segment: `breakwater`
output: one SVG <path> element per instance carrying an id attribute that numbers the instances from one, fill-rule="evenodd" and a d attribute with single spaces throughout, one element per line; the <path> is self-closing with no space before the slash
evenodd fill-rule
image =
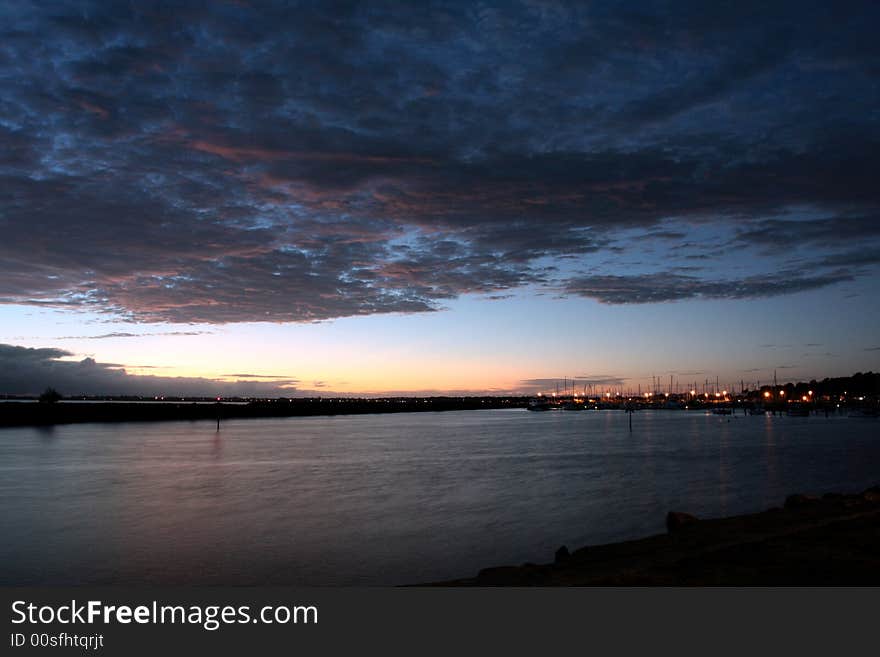
<path id="1" fill-rule="evenodd" d="M 217 403 L 213 404 L 169 401 L 156 403 L 126 402 L 69 402 L 48 404 L 40 403 L 0 402 L 0 426 L 34 426 L 94 422 L 140 422 L 194 420 L 219 420 L 257 418 L 413 412 L 431 412 L 525 407 L 528 397 L 437 397 L 411 398 L 352 399 L 348 398 L 309 398 L 256 401 L 245 403 Z"/>

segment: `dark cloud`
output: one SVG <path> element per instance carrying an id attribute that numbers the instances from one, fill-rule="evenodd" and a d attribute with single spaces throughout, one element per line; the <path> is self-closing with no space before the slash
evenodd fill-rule
<path id="1" fill-rule="evenodd" d="M 296 382 L 296 379 L 291 379 L 290 377 L 273 375 L 266 375 L 247 373 L 233 373 L 222 375 L 225 377 L 241 379 L 259 379 L 282 380 L 289 382 Z"/>
<path id="2" fill-rule="evenodd" d="M 611 303 L 789 294 L 864 275 L 878 260 L 880 197 L 874 174 L 880 167 L 880 126 L 878 122 L 880 51 L 872 28 L 880 19 L 876 3 L 639 3 L 511 3 L 502 10 L 471 3 L 260 3 L 109 3 L 6 4 L 0 11 L 0 235 L 0 301 L 97 310 L 139 322 L 313 321 L 374 313 L 433 311 L 463 293 L 499 296 L 518 286 L 556 287 Z M 780 251 L 802 265 L 772 291 L 757 278 L 724 282 L 708 273 L 654 282 L 615 276 L 631 243 L 706 265 L 724 251 L 693 238 L 697 226 L 714 226 L 755 270 L 775 271 Z M 580 262 L 599 255 L 609 260 L 604 276 L 569 280 L 549 263 Z"/>
<path id="3" fill-rule="evenodd" d="M 655 303 L 691 299 L 745 299 L 777 296 L 807 290 L 817 289 L 853 279 L 848 273 L 829 274 L 825 276 L 801 277 L 781 275 L 751 277 L 742 279 L 714 281 L 664 272 L 653 274 L 630 276 L 586 276 L 572 279 L 566 283 L 565 293 L 596 299 L 600 303 L 621 304 Z"/>
<path id="4" fill-rule="evenodd" d="M 55 338 L 61 340 L 93 340 L 123 338 L 138 338 L 150 336 L 195 336 L 211 334 L 211 331 L 167 331 L 165 332 L 133 333 L 127 332 L 115 332 L 97 335 L 63 336 Z"/>
<path id="5" fill-rule="evenodd" d="M 860 249 L 828 257 L 821 264 L 832 266 L 871 264 L 880 261 L 880 246 L 870 245 L 870 241 L 880 239 L 880 215 L 870 216 L 834 217 L 808 220 L 774 219 L 752 222 L 742 229 L 737 236 L 737 242 L 747 243 L 772 250 L 790 249 L 794 246 L 835 244 L 850 248 L 854 243 L 868 242 L 869 248 L 862 244 Z"/>
<path id="6" fill-rule="evenodd" d="M 821 267 L 839 267 L 856 268 L 872 266 L 880 263 L 880 246 L 873 246 L 869 239 L 861 248 L 851 249 L 841 253 L 830 255 L 815 264 Z M 858 237 L 852 241 L 860 241 L 864 238 Z"/>
<path id="7" fill-rule="evenodd" d="M 73 356 L 70 352 L 55 348 L 28 348 L 0 343 L 0 391 L 6 394 L 35 395 L 50 386 L 67 396 L 83 395 L 210 396 L 288 396 L 297 392 L 295 379 L 283 380 L 274 378 L 271 382 L 251 381 L 228 382 L 202 378 L 180 377 L 167 377 L 127 374 L 122 365 L 97 362 L 90 357 L 78 361 L 62 359 Z"/>
<path id="8" fill-rule="evenodd" d="M 554 392 L 558 389 L 561 393 L 567 384 L 569 390 L 582 391 L 586 388 L 588 392 L 593 389 L 603 389 L 607 387 L 619 387 L 625 384 L 626 379 L 612 375 L 584 375 L 574 378 L 540 378 L 526 379 L 519 382 L 515 392 L 535 394 L 539 392 Z"/>

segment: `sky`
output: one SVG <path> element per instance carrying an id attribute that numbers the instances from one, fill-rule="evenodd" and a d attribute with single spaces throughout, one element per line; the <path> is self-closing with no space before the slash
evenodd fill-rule
<path id="1" fill-rule="evenodd" d="M 51 384 L 65 394 L 215 395 L 502 394 L 548 392 L 565 377 L 596 389 L 649 389 L 656 377 L 681 389 L 718 377 L 723 386 L 818 378 L 880 369 L 880 40 L 880 5 L 874 2 L 628 2 L 208 3 L 0 2 L 0 394 L 35 394 Z"/>

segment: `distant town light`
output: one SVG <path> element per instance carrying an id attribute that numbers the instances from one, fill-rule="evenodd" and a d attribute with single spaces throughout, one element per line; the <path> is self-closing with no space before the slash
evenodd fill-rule
<path id="1" fill-rule="evenodd" d="M 771 394 L 769 391 L 765 391 L 764 393 L 764 397 L 767 398 L 768 398 L 772 395 Z"/>

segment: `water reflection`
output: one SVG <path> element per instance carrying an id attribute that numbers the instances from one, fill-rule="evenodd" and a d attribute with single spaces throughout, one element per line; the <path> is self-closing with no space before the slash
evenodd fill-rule
<path id="1" fill-rule="evenodd" d="M 51 440 L 56 437 L 57 434 L 55 425 L 46 425 L 42 426 L 36 427 L 36 432 L 39 437 L 44 440 Z"/>
<path id="2" fill-rule="evenodd" d="M 673 508 L 705 516 L 761 510 L 798 491 L 857 490 L 874 484 L 880 455 L 875 423 L 841 418 L 735 417 L 729 422 L 696 413 L 640 411 L 629 433 L 626 414 L 613 411 L 535 414 L 524 411 L 481 411 L 316 418 L 295 418 L 224 422 L 219 433 L 214 422 L 90 425 L 0 430 L 0 537 L 0 583 L 163 583 L 392 584 L 468 575 L 487 565 L 549 560 L 557 546 L 599 543 L 662 531 L 665 513 Z"/>

